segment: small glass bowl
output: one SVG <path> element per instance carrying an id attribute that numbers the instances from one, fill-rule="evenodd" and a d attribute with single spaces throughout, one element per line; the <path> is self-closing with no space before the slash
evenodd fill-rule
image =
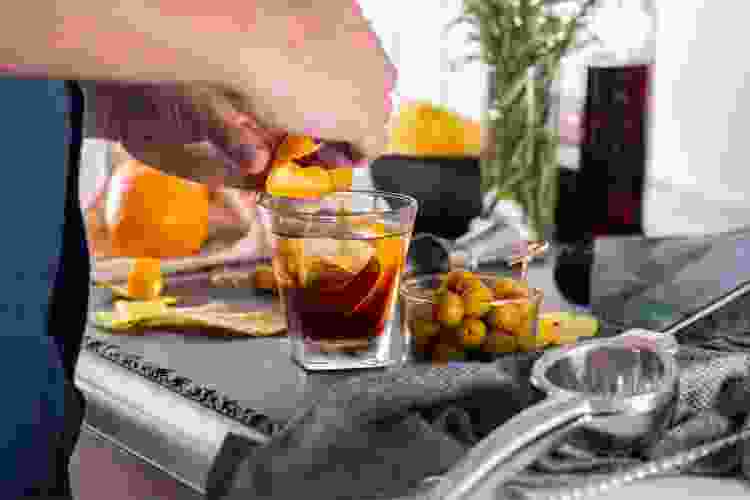
<path id="1" fill-rule="evenodd" d="M 448 273 L 404 277 L 400 289 L 401 328 L 405 347 L 405 361 L 418 362 L 491 361 L 504 354 L 537 350 L 543 346 L 538 337 L 539 314 L 543 296 L 542 290 L 528 287 L 528 297 L 518 298 L 495 299 L 481 307 L 469 306 L 469 311 L 477 311 L 470 315 L 462 315 L 460 321 L 455 321 L 459 313 L 440 314 L 441 305 L 436 294 Z M 472 273 L 488 288 L 494 291 L 498 281 L 507 276 L 485 273 Z M 453 298 L 454 306 L 465 309 L 471 299 L 464 293 L 461 297 L 461 307 L 454 304 L 459 299 Z"/>

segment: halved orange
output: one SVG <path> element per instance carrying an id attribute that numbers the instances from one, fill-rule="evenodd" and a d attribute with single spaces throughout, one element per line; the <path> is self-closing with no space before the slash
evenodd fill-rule
<path id="1" fill-rule="evenodd" d="M 416 101 L 402 104 L 390 124 L 390 143 L 388 149 L 390 153 L 421 156 L 448 156 L 479 155 L 481 148 L 481 124 L 475 120 L 471 120 L 449 108 L 426 101 Z"/>
<path id="2" fill-rule="evenodd" d="M 113 254 L 125 257 L 177 258 L 197 254 L 208 237 L 210 195 L 207 186 L 169 175 L 131 159 L 118 166 L 111 180 L 105 204 L 105 221 L 111 240 Z"/>

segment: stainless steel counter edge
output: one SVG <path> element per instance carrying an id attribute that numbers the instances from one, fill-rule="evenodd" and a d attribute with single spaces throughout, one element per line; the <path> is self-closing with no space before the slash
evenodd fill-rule
<path id="1" fill-rule="evenodd" d="M 84 350 L 80 356 L 77 368 L 76 384 L 83 392 L 88 402 L 85 424 L 104 437 L 110 439 L 122 448 L 146 461 L 182 483 L 202 494 L 206 491 L 207 475 L 226 435 L 230 431 L 260 443 L 266 442 L 267 437 L 239 423 L 203 407 L 121 367 L 95 354 Z"/>

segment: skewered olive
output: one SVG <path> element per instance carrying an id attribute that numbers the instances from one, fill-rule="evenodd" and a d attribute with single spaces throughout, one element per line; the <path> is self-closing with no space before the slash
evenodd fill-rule
<path id="1" fill-rule="evenodd" d="M 504 277 L 498 279 L 495 284 L 494 291 L 495 297 L 499 299 L 506 299 L 525 298 L 530 296 L 529 290 L 525 282 L 521 282 L 512 278 Z"/>
<path id="2" fill-rule="evenodd" d="M 505 330 L 515 334 L 522 327 L 522 321 L 521 312 L 518 307 L 518 304 L 512 302 L 491 307 L 492 308 L 488 316 L 488 322 L 491 327 Z"/>
<path id="3" fill-rule="evenodd" d="M 497 305 L 492 307 L 486 316 L 485 320 L 490 328 L 502 328 L 499 312 L 501 306 Z"/>
<path id="4" fill-rule="evenodd" d="M 536 334 L 534 330 L 535 310 L 536 306 L 527 301 L 523 301 L 516 304 L 519 310 L 519 321 L 520 323 L 517 332 L 518 335 L 527 336 Z"/>
<path id="5" fill-rule="evenodd" d="M 472 349 L 480 347 L 486 335 L 487 327 L 480 319 L 468 318 L 463 321 L 461 326 L 458 330 L 462 346 L 465 348 Z"/>
<path id="6" fill-rule="evenodd" d="M 448 290 L 455 292 L 458 284 L 461 280 L 466 271 L 460 270 L 453 270 L 447 274 L 442 277 L 442 286 Z"/>
<path id="7" fill-rule="evenodd" d="M 438 311 L 438 321 L 445 326 L 451 328 L 457 327 L 460 323 L 464 315 L 464 306 L 462 298 L 460 296 L 453 292 L 448 291 L 441 296 Z"/>
<path id="8" fill-rule="evenodd" d="M 461 278 L 456 285 L 456 292 L 459 294 L 463 294 L 476 289 L 484 287 L 482 280 L 477 276 L 473 274 L 469 273 L 464 273 Z"/>
<path id="9" fill-rule="evenodd" d="M 523 318 L 528 318 L 532 316 L 534 306 L 530 300 L 519 300 L 515 302 L 515 304 L 518 310 L 519 315 Z"/>
<path id="10" fill-rule="evenodd" d="M 474 288 L 464 291 L 462 295 L 465 315 L 476 318 L 484 316 L 491 308 L 490 304 L 494 298 L 492 291 L 487 287 L 480 283 L 480 285 Z"/>

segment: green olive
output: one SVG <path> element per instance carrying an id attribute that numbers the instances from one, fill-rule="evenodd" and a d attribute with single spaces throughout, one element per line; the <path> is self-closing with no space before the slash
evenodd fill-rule
<path id="1" fill-rule="evenodd" d="M 449 291 L 442 295 L 438 304 L 438 321 L 445 326 L 451 328 L 457 327 L 460 323 L 464 315 L 464 306 L 462 298 L 454 292 Z"/>
<path id="2" fill-rule="evenodd" d="M 476 318 L 484 316 L 491 308 L 490 304 L 494 298 L 491 290 L 487 287 L 480 283 L 480 285 L 474 288 L 465 291 L 462 295 L 464 306 L 464 312 L 466 316 L 474 317 Z"/>
<path id="3" fill-rule="evenodd" d="M 504 277 L 498 279 L 495 283 L 494 294 L 497 299 L 507 299 L 524 298 L 529 297 L 530 293 L 528 287 L 525 282 L 518 281 L 512 278 Z"/>
<path id="4" fill-rule="evenodd" d="M 530 300 L 519 300 L 515 303 L 519 313 L 523 318 L 527 318 L 532 316 L 534 306 L 533 305 Z"/>
<path id="5" fill-rule="evenodd" d="M 512 353 L 518 351 L 518 339 L 514 336 L 505 332 L 498 331 L 494 331 L 487 335 L 482 345 L 482 350 L 487 353 L 496 354 Z"/>
<path id="6" fill-rule="evenodd" d="M 521 327 L 523 318 L 522 319 L 521 311 L 516 303 L 507 303 L 505 304 L 497 305 L 492 308 L 488 316 L 488 322 L 491 327 L 508 331 L 515 334 Z"/>
<path id="7" fill-rule="evenodd" d="M 511 294 L 515 287 L 515 280 L 511 278 L 505 277 L 501 277 L 496 280 L 494 288 L 494 293 L 497 299 L 503 299 L 507 298 Z"/>
<path id="8" fill-rule="evenodd" d="M 415 339 L 420 339 L 420 341 L 427 341 L 438 334 L 441 327 L 437 321 L 418 318 L 412 321 L 410 331 Z"/>
<path id="9" fill-rule="evenodd" d="M 463 294 L 476 289 L 484 287 L 483 283 L 479 277 L 466 271 L 456 285 L 456 292 L 459 294 Z"/>
<path id="10" fill-rule="evenodd" d="M 527 336 L 532 335 L 536 332 L 534 327 L 538 317 L 537 305 L 532 303 L 529 301 L 522 301 L 517 303 L 520 317 L 520 323 L 517 334 Z"/>
<path id="11" fill-rule="evenodd" d="M 443 276 L 442 281 L 442 287 L 459 294 L 471 284 L 480 281 L 478 277 L 472 273 L 468 271 L 460 269 L 456 269 Z"/>
<path id="12" fill-rule="evenodd" d="M 461 280 L 462 276 L 465 271 L 459 270 L 453 270 L 448 273 L 442 277 L 442 288 L 455 292 L 458 284 Z"/>
<path id="13" fill-rule="evenodd" d="M 469 318 L 464 320 L 458 331 L 463 348 L 472 349 L 480 347 L 486 335 L 487 329 L 486 325 L 481 320 L 472 318 Z"/>
<path id="14" fill-rule="evenodd" d="M 493 306 L 485 317 L 485 320 L 490 328 L 502 328 L 501 320 L 500 319 L 499 310 L 501 306 Z"/>

